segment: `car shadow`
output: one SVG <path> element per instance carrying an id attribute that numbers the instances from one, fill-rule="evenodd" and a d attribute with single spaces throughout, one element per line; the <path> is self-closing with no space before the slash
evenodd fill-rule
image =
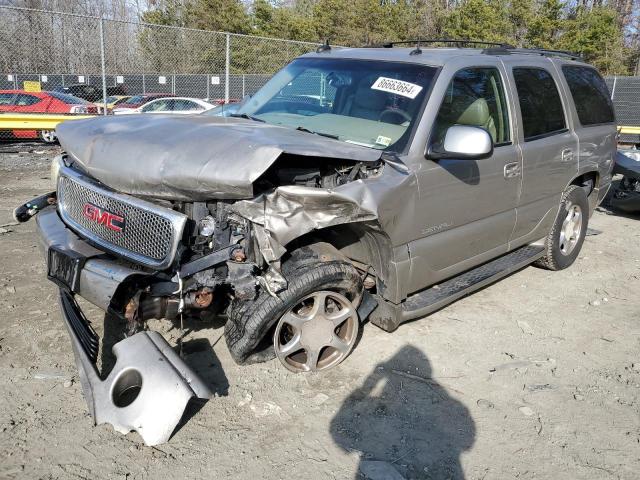
<path id="1" fill-rule="evenodd" d="M 398 473 L 406 478 L 460 480 L 465 479 L 459 456 L 471 448 L 475 439 L 475 424 L 467 408 L 448 394 L 445 388 L 433 379 L 429 359 L 417 348 L 407 345 L 397 352 L 389 361 L 378 364 L 359 387 L 349 395 L 331 422 L 330 431 L 336 444 L 346 451 L 359 453 L 360 461 L 356 479 L 367 478 L 374 480 L 399 478 Z"/>

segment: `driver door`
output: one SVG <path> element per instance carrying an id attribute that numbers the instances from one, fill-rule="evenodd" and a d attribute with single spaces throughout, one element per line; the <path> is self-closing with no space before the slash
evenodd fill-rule
<path id="1" fill-rule="evenodd" d="M 452 75 L 431 131 L 430 146 L 442 142 L 448 128 L 454 125 L 478 126 L 489 132 L 494 144 L 493 154 L 488 158 L 477 160 L 454 159 L 422 160 L 417 173 L 419 189 L 419 206 L 416 210 L 417 239 L 409 244 L 411 263 L 409 293 L 417 291 L 507 252 L 508 242 L 515 225 L 517 204 L 521 186 L 521 156 L 513 140 L 512 125 L 509 106 L 511 97 L 505 88 L 504 73 L 499 66 L 463 68 Z"/>

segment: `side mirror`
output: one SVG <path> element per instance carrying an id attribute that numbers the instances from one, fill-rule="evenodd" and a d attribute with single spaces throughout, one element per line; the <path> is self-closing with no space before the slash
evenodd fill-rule
<path id="1" fill-rule="evenodd" d="M 454 125 L 447 129 L 443 142 L 438 144 L 431 145 L 428 150 L 427 158 L 434 159 L 460 159 L 475 160 L 487 158 L 491 156 L 493 152 L 493 141 L 490 135 L 485 129 L 476 126 Z"/>

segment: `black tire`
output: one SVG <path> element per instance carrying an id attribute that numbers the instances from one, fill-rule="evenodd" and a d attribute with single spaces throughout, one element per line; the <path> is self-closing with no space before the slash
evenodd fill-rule
<path id="1" fill-rule="evenodd" d="M 225 339 L 233 359 L 239 364 L 248 364 L 266 361 L 275 357 L 271 335 L 278 320 L 293 306 L 306 296 L 316 291 L 327 290 L 341 293 L 358 307 L 362 291 L 362 280 L 356 269 L 350 263 L 334 259 L 323 261 L 316 252 L 307 247 L 303 247 L 291 253 L 291 257 L 282 264 L 282 272 L 288 282 L 288 287 L 273 297 L 262 288 L 254 301 L 232 301 L 228 311 L 228 320 L 225 326 Z"/>
<path id="2" fill-rule="evenodd" d="M 546 269 L 555 271 L 567 268 L 574 263 L 580 252 L 587 231 L 589 215 L 589 202 L 585 191 L 581 186 L 572 185 L 563 193 L 557 217 L 549 233 L 545 242 L 545 255 L 535 263 L 536 265 Z M 569 253 L 563 253 L 561 246 L 561 236 L 563 224 L 573 206 L 577 206 L 581 211 L 581 221 L 580 232 L 576 239 L 575 246 L 571 249 Z"/>

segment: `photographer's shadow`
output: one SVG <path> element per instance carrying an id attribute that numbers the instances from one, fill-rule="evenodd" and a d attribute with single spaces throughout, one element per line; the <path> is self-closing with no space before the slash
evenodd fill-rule
<path id="1" fill-rule="evenodd" d="M 470 449 L 474 442 L 475 426 L 467 408 L 448 394 L 437 382 L 431 379 L 432 371 L 427 357 L 415 347 L 408 345 L 397 352 L 392 359 L 377 366 L 360 387 L 347 398 L 332 421 L 330 426 L 333 440 L 346 451 L 360 453 L 359 471 L 355 478 L 391 479 L 399 473 L 407 478 L 464 480 L 460 459 L 461 453 Z"/>

